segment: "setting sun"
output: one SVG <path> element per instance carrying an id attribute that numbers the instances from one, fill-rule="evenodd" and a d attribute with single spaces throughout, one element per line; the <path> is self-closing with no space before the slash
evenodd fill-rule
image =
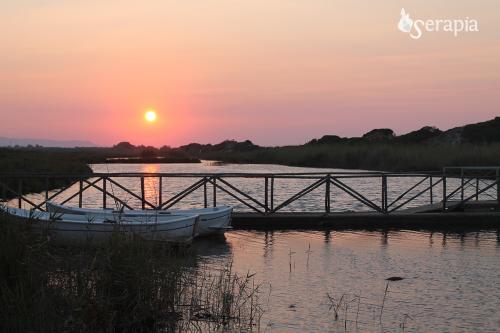
<path id="1" fill-rule="evenodd" d="M 146 112 L 144 118 L 145 116 L 146 121 L 150 122 L 154 122 L 156 120 L 157 116 L 155 111 L 151 110 L 150 110 Z"/>

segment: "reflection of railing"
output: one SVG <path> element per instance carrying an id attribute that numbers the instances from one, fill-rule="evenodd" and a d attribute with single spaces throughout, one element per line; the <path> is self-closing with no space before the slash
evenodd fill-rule
<path id="1" fill-rule="evenodd" d="M 108 198 L 128 209 L 135 209 L 112 189 L 120 189 L 124 193 L 140 201 L 142 209 L 169 209 L 181 202 L 187 196 L 200 188 L 203 188 L 203 207 L 209 206 L 209 191 L 211 191 L 212 206 L 217 206 L 217 193 L 222 192 L 259 214 L 273 214 L 281 211 L 286 207 L 315 190 L 324 188 L 324 212 L 330 213 L 332 209 L 331 203 L 332 187 L 352 198 L 356 202 L 362 204 L 372 211 L 388 214 L 397 211 L 428 194 L 428 204 L 433 205 L 437 197 L 435 189 L 442 184 L 442 196 L 439 205 L 444 211 L 458 207 L 474 199 L 479 200 L 480 194 L 492 196 L 488 191 L 496 187 L 496 201 L 500 203 L 500 167 L 492 168 L 444 168 L 443 172 L 427 173 L 347 172 L 317 173 L 217 173 L 212 174 L 198 173 L 104 173 L 69 175 L 37 174 L 0 174 L 0 185 L 3 200 L 7 198 L 7 193 L 16 196 L 19 208 L 25 201 L 31 208 L 43 210 L 46 202 L 60 199 L 62 193 L 78 184 L 78 189 L 59 203 L 64 204 L 78 197 L 78 206 L 82 206 L 84 192 L 92 187 L 102 194 L 102 207 L 106 209 Z M 35 179 L 44 179 L 47 186 L 44 200 L 36 204 L 22 193 L 23 183 Z M 307 180 L 311 182 L 281 202 L 276 202 L 277 198 L 275 184 L 276 180 L 286 181 Z M 168 199 L 163 199 L 163 179 L 195 178 L 194 182 L 178 191 Z M 361 190 L 357 190 L 347 182 L 352 179 L 359 180 L 369 180 L 373 187 L 380 188 L 380 197 L 376 200 L 371 199 Z M 234 183 L 234 179 L 247 179 L 256 185 L 263 182 L 263 200 L 252 195 Z M 158 189 L 154 202 L 146 197 L 144 180 L 149 178 L 156 178 Z M 407 187 L 389 191 L 388 180 L 409 178 L 413 183 Z M 72 183 L 53 192 L 49 192 L 49 183 L 55 179 L 71 179 Z M 140 194 L 119 181 L 124 178 L 140 179 Z M 459 180 L 459 186 L 450 193 L 447 189 L 448 179 Z M 475 189 L 473 195 L 465 196 L 466 190 L 475 185 Z M 17 181 L 17 189 L 8 186 L 6 180 L 10 183 Z M 460 192 L 460 200 L 453 200 L 453 205 L 447 204 Z M 393 199 L 389 201 L 388 192 L 399 194 Z M 484 183 L 484 188 L 479 187 Z"/>

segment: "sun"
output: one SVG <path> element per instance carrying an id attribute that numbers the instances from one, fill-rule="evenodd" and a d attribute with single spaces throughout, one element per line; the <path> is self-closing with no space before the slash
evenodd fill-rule
<path id="1" fill-rule="evenodd" d="M 151 123 L 156 121 L 157 117 L 157 115 L 155 111 L 153 110 L 148 110 L 145 114 L 144 116 L 146 121 Z"/>

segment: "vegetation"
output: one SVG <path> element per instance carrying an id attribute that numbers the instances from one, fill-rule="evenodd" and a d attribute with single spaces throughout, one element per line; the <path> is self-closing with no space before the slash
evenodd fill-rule
<path id="1" fill-rule="evenodd" d="M 339 143 L 281 147 L 273 148 L 260 148 L 248 151 L 220 152 L 203 153 L 202 158 L 213 159 L 231 163 L 269 163 L 295 166 L 375 170 L 392 171 L 426 171 L 439 170 L 445 166 L 477 166 L 500 165 L 500 144 L 478 145 L 469 144 L 455 145 L 442 144 L 438 145 L 375 143 Z"/>
<path id="2" fill-rule="evenodd" d="M 0 169 L 2 173 L 13 173 L 21 171 L 26 172 L 67 174 L 70 173 L 88 173 L 92 172 L 91 168 L 87 165 L 83 157 L 75 150 L 31 148 L 0 148 Z"/>
<path id="3" fill-rule="evenodd" d="M 492 120 L 451 129 L 444 132 L 434 127 L 426 126 L 418 130 L 398 136 L 390 129 L 385 128 L 372 130 L 360 137 L 344 138 L 334 135 L 326 135 L 318 139 L 314 139 L 303 145 L 268 148 L 256 146 L 249 141 L 242 142 L 226 141 L 216 145 L 209 145 L 191 144 L 178 148 L 195 157 L 235 163 L 268 163 L 309 167 L 318 167 L 394 171 L 425 171 L 438 170 L 446 166 L 479 166 L 500 165 L 500 116 Z"/>
<path id="4" fill-rule="evenodd" d="M 326 135 L 318 139 L 314 139 L 303 145 L 279 147 L 259 147 L 248 140 L 241 142 L 227 140 L 215 145 L 194 143 L 176 148 L 165 146 L 158 148 L 147 146 L 135 146 L 126 141 L 109 148 L 100 147 L 84 148 L 50 148 L 36 147 L 0 149 L 0 166 L 3 172 L 16 171 L 28 171 L 66 173 L 91 171 L 87 164 L 104 163 L 198 163 L 203 158 L 235 163 L 270 163 L 297 166 L 357 169 L 392 171 L 417 171 L 438 170 L 445 166 L 459 166 L 500 165 L 500 117 L 491 120 L 443 131 L 430 126 L 399 136 L 390 129 L 373 129 L 361 137 L 345 138 L 334 135 Z M 23 192 L 44 190 L 46 185 L 33 182 Z M 54 184 L 53 188 L 58 187 L 62 184 Z"/>
<path id="5" fill-rule="evenodd" d="M 23 172 L 32 173 L 52 173 L 60 175 L 75 174 L 88 174 L 92 173 L 92 169 L 87 165 L 82 157 L 75 151 L 66 151 L 45 149 L 29 148 L 0 148 L 0 172 L 4 174 Z M 35 178 L 25 179 L 9 177 L 2 178 L 0 174 L 0 182 L 7 186 L 0 186 L 2 199 L 10 199 L 16 196 L 14 192 L 19 190 L 19 186 L 22 186 L 21 191 L 23 194 L 37 192 L 59 188 L 71 183 L 74 179 L 66 178 L 51 179 L 48 183 L 44 178 Z"/>
<path id="6" fill-rule="evenodd" d="M 182 151 L 165 146 L 158 148 L 147 146 L 134 146 L 127 142 L 122 142 L 112 147 L 59 148 L 53 147 L 49 148 L 38 146 L 0 148 L 0 167 L 2 167 L 2 172 L 15 172 L 21 170 L 28 172 L 52 172 L 56 173 L 87 172 L 91 172 L 90 168 L 86 164 L 108 163 L 112 163 L 117 160 L 121 163 L 150 163 L 154 161 L 160 163 L 200 163 L 199 159 L 190 156 Z"/>
<path id="7" fill-rule="evenodd" d="M 461 135 L 465 141 L 473 143 L 481 144 L 495 142 L 500 142 L 500 117 L 497 117 L 492 120 L 464 126 Z"/>
<path id="8" fill-rule="evenodd" d="M 110 148 L 46 148 L 37 146 L 0 148 L 0 174 L 20 173 L 43 173 L 55 174 L 59 176 L 75 174 L 91 174 L 92 170 L 89 164 L 102 163 L 200 163 L 199 159 L 191 157 L 181 151 L 165 146 L 159 149 L 153 147 L 137 146 L 124 142 Z M 70 177 L 52 178 L 48 182 L 43 178 L 26 178 L 4 177 L 4 179 L 0 176 L 0 197 L 7 200 L 16 197 L 15 192 L 19 191 L 20 179 L 22 184 L 21 194 L 33 193 L 56 189 L 68 185 L 76 179 Z M 5 186 L 1 186 L 2 182 Z"/>
<path id="9" fill-rule="evenodd" d="M 8 215 L 0 212 L 0 331 L 27 332 L 156 332 L 213 331 L 226 327 L 248 330 L 258 324 L 262 312 L 258 303 L 258 289 L 249 275 L 240 277 L 232 272 L 231 265 L 214 269 L 200 268 L 195 254 L 185 249 L 173 248 L 163 244 L 151 244 L 138 239 L 129 242 L 117 235 L 104 246 L 60 247 L 50 242 L 50 233 L 46 231 L 34 232 L 29 224 L 12 224 Z M 161 151 L 133 147 L 134 152 L 122 151 L 118 148 L 17 148 L 0 148 L 0 165 L 3 174 L 20 172 L 70 174 L 89 174 L 93 171 L 86 163 L 106 160 L 110 156 L 128 156 L 136 153 L 142 158 L 154 158 Z M 43 179 L 27 178 L 22 180 L 22 193 L 44 191 L 47 185 Z M 9 189 L 18 190 L 18 179 L 5 177 L 2 181 Z M 72 179 L 53 180 L 49 184 L 50 189 L 61 187 Z M 5 190 L 2 197 L 9 198 L 14 196 L 12 192 Z"/>
<path id="10" fill-rule="evenodd" d="M 110 148 L 95 148 L 91 150 L 96 156 L 88 156 L 87 161 L 94 163 L 200 163 L 199 159 L 195 158 L 180 150 L 174 149 L 168 146 L 164 146 L 160 148 L 156 148 L 151 146 L 135 146 L 127 142 L 122 142 Z M 93 158 L 95 160 L 89 160 L 89 158 Z"/>
<path id="11" fill-rule="evenodd" d="M 258 304 L 258 287 L 253 286 L 252 276 L 237 277 L 231 270 L 231 266 L 223 267 L 216 271 L 199 268 L 194 254 L 185 249 L 174 249 L 162 244 L 151 244 L 140 240 L 126 241 L 117 235 L 102 247 L 57 247 L 48 241 L 50 233 L 45 232 L 35 233 L 27 225 L 11 225 L 8 216 L 0 214 L 0 332 L 144 332 L 213 331 L 225 327 L 236 327 L 240 329 L 250 329 L 257 324 L 262 312 Z"/>

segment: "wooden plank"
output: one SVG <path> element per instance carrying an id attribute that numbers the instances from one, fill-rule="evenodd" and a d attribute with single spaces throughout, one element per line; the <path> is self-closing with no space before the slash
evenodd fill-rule
<path id="1" fill-rule="evenodd" d="M 326 178 L 325 183 L 325 211 L 326 213 L 330 213 L 330 179 L 329 174 Z"/>
<path id="2" fill-rule="evenodd" d="M 79 193 L 78 191 L 79 197 L 79 208 L 82 208 L 83 200 L 83 179 L 80 178 L 79 183 Z"/>
<path id="3" fill-rule="evenodd" d="M 18 208 L 22 208 L 22 199 L 23 193 L 22 195 L 23 185 L 22 178 L 19 178 L 18 183 L 18 192 L 17 190 L 18 198 Z"/>
<path id="4" fill-rule="evenodd" d="M 477 230 L 484 228 L 500 228 L 500 212 L 446 212 L 436 212 L 420 214 L 408 214 L 402 213 L 384 214 L 376 212 L 365 212 L 363 213 L 281 213 L 266 215 L 255 213 L 232 213 L 232 226 L 237 230 L 259 229 L 266 230 L 308 229 L 325 230 L 378 230 L 387 228 L 420 230 L 424 229 L 435 230 L 441 228 L 448 231 L 455 229 L 469 228 Z"/>
<path id="5" fill-rule="evenodd" d="M 128 194 L 137 199 L 140 201 L 142 200 L 141 196 L 138 195 L 125 187 L 124 186 L 113 179 L 109 177 L 108 181 L 109 181 L 111 185 L 114 185 L 118 187 L 124 191 Z M 155 207 L 156 206 L 146 200 L 145 201 L 146 203 L 149 207 L 154 209 Z"/>
<path id="6" fill-rule="evenodd" d="M 110 177 L 122 177 L 141 178 L 141 195 L 133 194 L 140 199 L 143 210 L 147 206 L 156 209 L 172 205 L 182 200 L 189 194 L 201 186 L 204 186 L 203 206 L 208 206 L 207 182 L 212 183 L 213 197 L 213 205 L 217 207 L 217 190 L 223 191 L 246 205 L 251 204 L 252 209 L 272 215 L 286 206 L 317 188 L 325 181 L 324 208 L 326 213 L 331 212 L 331 184 L 338 187 L 356 200 L 378 211 L 388 212 L 387 208 L 395 204 L 400 198 L 389 204 L 387 194 L 389 190 L 387 182 L 390 177 L 424 177 L 423 181 L 428 178 L 430 179 L 429 187 L 408 200 L 424 196 L 424 192 L 428 190 L 430 197 L 430 206 L 401 211 L 405 213 L 418 213 L 435 209 L 433 187 L 438 184 L 433 182 L 433 177 L 438 177 L 438 181 L 443 181 L 443 201 L 438 204 L 438 209 L 447 209 L 451 210 L 460 208 L 475 209 L 480 206 L 470 206 L 470 198 L 479 201 L 479 194 L 484 193 L 485 189 L 480 190 L 478 185 L 481 179 L 494 180 L 495 187 L 489 186 L 493 191 L 496 187 L 496 203 L 500 208 L 500 188 L 497 184 L 500 179 L 499 168 L 489 168 L 488 178 L 482 178 L 465 173 L 464 169 L 459 169 L 458 177 L 452 176 L 461 182 L 459 187 L 450 193 L 447 192 L 445 175 L 436 173 L 400 173 L 366 172 L 299 173 L 271 173 L 267 174 L 247 173 L 129 173 L 102 174 L 102 189 L 92 183 L 92 186 L 102 191 L 103 208 L 106 208 L 107 195 L 124 202 L 107 191 L 107 181 L 114 182 Z M 83 186 L 82 179 L 98 176 L 100 174 L 77 175 L 52 175 L 31 173 L 25 176 L 19 174 L 7 176 L 0 175 L 3 179 L 11 177 L 18 181 L 17 196 L 17 206 L 22 206 L 23 201 L 30 202 L 21 195 L 24 176 L 28 179 L 35 178 L 45 178 L 46 183 L 45 194 L 45 201 L 33 207 L 40 209 L 45 202 L 65 191 L 79 181 L 79 186 L 77 194 L 79 207 L 83 206 L 83 193 L 88 186 Z M 381 177 L 382 187 L 381 208 L 367 197 L 364 191 L 357 191 L 340 180 L 346 178 L 353 179 L 355 178 L 363 179 Z M 313 185 L 306 187 L 282 203 L 275 209 L 274 204 L 275 194 L 274 181 L 275 177 L 281 179 L 285 182 L 300 179 L 313 180 Z M 199 181 L 177 194 L 165 203 L 162 203 L 163 197 L 163 178 L 176 177 L 182 178 L 193 177 L 193 175 L 203 175 Z M 226 178 L 244 178 L 254 180 L 256 184 L 262 181 L 264 182 L 264 201 L 260 202 L 249 193 L 234 185 Z M 159 205 L 152 204 L 146 199 L 145 186 L 145 177 L 158 177 L 158 195 Z M 50 197 L 48 189 L 50 180 L 69 178 L 76 179 L 71 186 L 65 187 Z M 475 179 L 476 185 L 476 191 L 472 197 L 465 199 L 465 186 Z M 456 192 L 463 199 L 460 207 L 451 199 Z M 121 186 L 128 194 L 133 192 L 125 187 Z M 317 206 L 321 206 L 321 198 L 319 201 Z M 496 170 L 496 176 L 492 172 Z M 4 186 L 3 192 L 7 191 Z M 398 212 L 390 212 L 394 214 Z"/>
<path id="7" fill-rule="evenodd" d="M 162 194 L 163 190 L 162 181 L 163 177 L 159 176 L 158 185 L 158 200 L 157 207 L 154 208 L 157 209 L 158 209 L 160 204 L 163 200 L 162 199 Z"/>
<path id="8" fill-rule="evenodd" d="M 207 208 L 208 206 L 207 189 L 207 180 L 205 176 L 203 185 L 204 201 L 204 208 Z"/>
<path id="9" fill-rule="evenodd" d="M 217 188 L 216 184 L 217 180 L 217 177 L 213 177 L 212 179 L 213 183 L 212 182 L 213 186 L 213 207 L 216 207 L 217 205 L 217 190 L 216 192 Z"/>
<path id="10" fill-rule="evenodd" d="M 496 187 L 497 191 L 497 204 L 500 209 L 500 171 L 498 168 L 496 171 L 496 178 L 497 183 Z"/>
<path id="11" fill-rule="evenodd" d="M 264 193 L 265 195 L 265 211 L 268 212 L 269 210 L 268 190 L 269 182 L 269 178 L 267 177 L 265 177 Z"/>
<path id="12" fill-rule="evenodd" d="M 102 180 L 103 180 L 102 195 L 102 205 L 103 209 L 106 209 L 107 207 L 107 184 L 106 177 L 103 177 Z"/>
<path id="13" fill-rule="evenodd" d="M 140 178 L 141 196 L 141 204 L 142 210 L 145 210 L 146 203 L 145 200 L 145 187 L 144 176 L 141 176 Z"/>

